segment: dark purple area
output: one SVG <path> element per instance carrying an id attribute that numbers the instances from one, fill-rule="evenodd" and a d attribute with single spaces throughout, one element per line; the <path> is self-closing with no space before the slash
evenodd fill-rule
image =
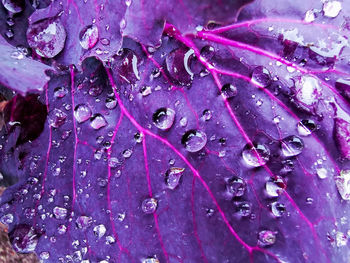
<path id="1" fill-rule="evenodd" d="M 14 36 L 0 42 L 4 53 L 0 55 L 0 83 L 15 92 L 2 113 L 6 124 L 0 132 L 0 169 L 4 183 L 15 183 L 1 196 L 0 221 L 8 225 L 11 243 L 18 252 L 25 253 L 35 251 L 43 262 L 140 262 L 144 263 L 171 262 L 223 262 L 227 263 L 264 262 L 347 262 L 349 258 L 350 140 L 349 90 L 350 84 L 348 7 L 343 1 L 338 14 L 336 0 L 332 9 L 317 1 L 283 1 L 277 5 L 275 0 L 237 1 L 164 1 L 156 5 L 134 0 L 110 2 L 88 1 L 55 1 L 50 5 L 44 1 L 26 3 L 13 15 L 8 8 L 0 11 L 0 29 L 14 27 Z M 8 16 L 20 21 L 25 29 L 16 30 L 17 24 L 9 25 Z"/>

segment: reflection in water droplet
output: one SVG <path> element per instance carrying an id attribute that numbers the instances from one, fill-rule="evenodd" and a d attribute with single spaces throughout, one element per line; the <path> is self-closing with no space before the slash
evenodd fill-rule
<path id="1" fill-rule="evenodd" d="M 275 217 L 280 217 L 284 215 L 286 211 L 285 205 L 281 203 L 277 202 L 272 202 L 270 206 L 271 212 Z"/>
<path id="2" fill-rule="evenodd" d="M 233 85 L 229 83 L 222 85 L 221 91 L 222 95 L 227 99 L 235 97 L 237 94 L 237 90 L 236 86 Z"/>
<path id="3" fill-rule="evenodd" d="M 165 174 L 165 183 L 168 188 L 172 190 L 173 190 L 178 186 L 183 173 L 185 169 L 186 168 L 181 168 L 173 167 L 169 169 L 168 169 Z"/>
<path id="4" fill-rule="evenodd" d="M 258 245 L 262 247 L 269 246 L 273 245 L 276 241 L 276 234 L 278 233 L 268 230 L 262 230 L 264 231 L 260 231 L 258 235 Z"/>
<path id="5" fill-rule="evenodd" d="M 151 214 L 155 212 L 157 208 L 158 203 L 156 199 L 154 198 L 149 198 L 145 199 L 142 203 L 141 207 L 143 212 L 147 214 Z"/>
<path id="6" fill-rule="evenodd" d="M 43 57 L 49 58 L 53 58 L 63 50 L 65 44 L 66 36 L 66 32 L 63 25 L 59 19 L 53 18 L 48 18 L 29 25 L 27 32 L 27 38 L 29 46 L 35 50 L 37 54 Z"/>
<path id="7" fill-rule="evenodd" d="M 162 130 L 166 130 L 170 129 L 174 122 L 175 118 L 175 112 L 173 109 L 169 108 L 160 108 L 153 114 L 152 118 L 154 125 L 158 128 Z"/>
<path id="8" fill-rule="evenodd" d="M 258 167 L 265 165 L 269 160 L 270 156 L 270 151 L 268 147 L 263 144 L 258 143 L 254 143 L 254 146 L 247 144 L 244 148 L 242 152 L 242 156 L 245 163 L 249 165 L 249 166 Z"/>
<path id="9" fill-rule="evenodd" d="M 102 128 L 106 126 L 107 124 L 107 122 L 104 117 L 100 114 L 95 114 L 90 120 L 90 125 L 93 129 L 97 130 Z"/>
<path id="10" fill-rule="evenodd" d="M 232 197 L 242 197 L 246 189 L 246 183 L 243 178 L 235 176 L 227 180 L 226 185 L 226 189 L 228 194 Z"/>
<path id="11" fill-rule="evenodd" d="M 266 68 L 262 66 L 258 66 L 253 69 L 252 76 L 252 81 L 257 84 L 262 85 L 260 86 L 267 87 L 271 82 L 271 77 L 270 73 Z"/>
<path id="12" fill-rule="evenodd" d="M 202 132 L 204 131 L 194 130 L 188 130 L 182 137 L 181 143 L 182 142 L 188 152 L 193 152 L 191 153 L 197 152 L 203 149 L 207 142 L 207 138 L 206 133 Z"/>
<path id="13" fill-rule="evenodd" d="M 58 87 L 56 88 L 55 88 L 54 92 L 54 96 L 57 98 L 61 98 L 65 97 L 66 94 L 68 94 L 68 90 L 64 87 Z"/>
<path id="14" fill-rule="evenodd" d="M 92 113 L 90 108 L 85 104 L 80 104 L 76 106 L 74 112 L 74 116 L 78 123 L 82 123 L 86 121 L 91 117 Z"/>
<path id="15" fill-rule="evenodd" d="M 51 127 L 57 128 L 61 126 L 65 123 L 67 116 L 64 112 L 56 108 L 50 112 L 48 117 L 48 121 Z"/>
<path id="16" fill-rule="evenodd" d="M 94 47 L 98 40 L 99 36 L 98 29 L 96 25 L 94 24 L 92 25 L 86 26 L 86 27 L 82 29 L 79 36 L 80 44 L 84 49 L 90 49 Z"/>
<path id="17" fill-rule="evenodd" d="M 302 139 L 294 135 L 284 138 L 281 142 L 281 147 L 283 155 L 288 157 L 293 156 L 299 155 L 302 151 L 304 147 L 304 144 Z"/>
<path id="18" fill-rule="evenodd" d="M 297 128 L 299 135 L 303 136 L 307 136 L 311 134 L 312 132 L 316 130 L 317 127 L 315 122 L 312 120 L 302 120 L 297 124 Z"/>
<path id="19" fill-rule="evenodd" d="M 286 183 L 282 177 L 278 176 L 274 177 L 276 178 L 273 178 L 267 182 L 266 182 L 265 186 L 266 192 L 269 197 L 277 197 L 281 195 L 286 188 Z"/>
<path id="20" fill-rule="evenodd" d="M 2 3 L 5 9 L 12 13 L 18 13 L 22 12 L 25 6 L 25 1 L 21 0 L 2 0 Z"/>

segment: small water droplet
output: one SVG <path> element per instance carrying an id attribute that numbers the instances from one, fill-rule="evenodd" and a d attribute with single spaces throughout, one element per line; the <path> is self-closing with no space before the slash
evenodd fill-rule
<path id="1" fill-rule="evenodd" d="M 122 154 L 125 159 L 126 157 L 126 159 L 131 157 L 131 156 L 133 152 L 133 150 L 131 149 L 127 149 L 125 150 L 124 150 Z"/>
<path id="2" fill-rule="evenodd" d="M 74 116 L 78 123 L 82 123 L 86 121 L 91 117 L 92 113 L 90 108 L 85 104 L 80 104 L 76 106 L 74 110 Z"/>
<path id="3" fill-rule="evenodd" d="M 135 132 L 134 138 L 137 143 L 141 143 L 143 139 L 143 134 L 138 132 L 136 134 Z"/>
<path id="4" fill-rule="evenodd" d="M 260 231 L 258 235 L 258 245 L 262 247 L 270 246 L 274 244 L 276 241 L 276 236 L 277 232 L 275 232 L 268 230 L 262 230 L 264 231 Z"/>
<path id="5" fill-rule="evenodd" d="M 90 49 L 94 47 L 98 40 L 99 36 L 98 28 L 95 24 L 87 26 L 86 27 L 82 29 L 79 35 L 80 45 L 85 49 Z"/>
<path id="6" fill-rule="evenodd" d="M 17 0 L 2 0 L 2 3 L 5 9 L 12 13 L 18 13 L 22 12 L 25 6 L 25 1 Z"/>
<path id="7" fill-rule="evenodd" d="M 157 258 L 153 257 L 150 257 L 142 259 L 142 263 L 160 263 L 160 262 Z"/>
<path id="8" fill-rule="evenodd" d="M 179 122 L 180 126 L 182 127 L 186 127 L 188 122 L 187 117 L 182 117 Z"/>
<path id="9" fill-rule="evenodd" d="M 327 178 L 328 171 L 326 170 L 328 169 L 322 168 L 317 168 L 316 171 L 317 174 L 320 179 L 323 179 Z"/>
<path id="10" fill-rule="evenodd" d="M 208 61 L 212 59 L 215 54 L 215 48 L 209 45 L 204 46 L 201 50 L 200 53 L 200 54 L 204 59 Z"/>
<path id="11" fill-rule="evenodd" d="M 154 198 L 146 198 L 142 203 L 141 207 L 143 212 L 147 214 L 151 214 L 155 212 L 156 210 L 158 205 L 158 201 Z"/>
<path id="12" fill-rule="evenodd" d="M 305 15 L 304 20 L 305 22 L 309 23 L 313 22 L 316 18 L 315 14 L 313 10 L 308 10 Z"/>
<path id="13" fill-rule="evenodd" d="M 106 38 L 103 38 L 100 40 L 101 44 L 106 46 L 110 44 L 110 40 Z"/>
<path id="14" fill-rule="evenodd" d="M 229 83 L 222 85 L 221 91 L 222 95 L 227 99 L 229 99 L 235 97 L 237 94 L 237 90 L 236 86 L 233 85 Z"/>
<path id="15" fill-rule="evenodd" d="M 172 190 L 173 190 L 178 186 L 183 173 L 185 169 L 186 168 L 181 168 L 173 167 L 169 169 L 168 169 L 165 174 L 165 183 L 168 188 Z"/>
<path id="16" fill-rule="evenodd" d="M 57 128 L 61 126 L 65 123 L 67 116 L 64 112 L 56 108 L 50 112 L 48 117 L 48 121 L 51 127 Z"/>
<path id="17" fill-rule="evenodd" d="M 49 259 L 50 257 L 50 253 L 46 251 L 42 252 L 41 252 L 39 256 L 40 256 L 40 259 L 45 260 Z"/>
<path id="18" fill-rule="evenodd" d="M 85 229 L 89 227 L 92 223 L 92 218 L 87 216 L 81 216 L 76 219 L 76 224 L 79 229 Z"/>
<path id="19" fill-rule="evenodd" d="M 90 120 L 90 125 L 93 129 L 98 130 L 104 127 L 108 124 L 104 117 L 100 114 L 95 114 Z"/>
<path id="20" fill-rule="evenodd" d="M 106 98 L 106 100 L 105 104 L 106 108 L 110 110 L 114 109 L 117 105 L 117 100 L 114 98 L 108 97 L 110 98 Z"/>
<path id="21" fill-rule="evenodd" d="M 154 125 L 158 128 L 162 130 L 166 130 L 170 129 L 174 122 L 175 118 L 175 112 L 173 109 L 169 108 L 160 108 L 153 114 L 152 118 Z"/>
<path id="22" fill-rule="evenodd" d="M 98 225 L 93 228 L 94 235 L 99 238 L 103 237 L 105 235 L 106 231 L 106 227 L 102 224 Z"/>
<path id="23" fill-rule="evenodd" d="M 350 170 L 341 170 L 340 174 L 337 176 L 335 178 L 336 187 L 337 187 L 339 193 L 343 200 L 350 200 Z"/>
<path id="24" fill-rule="evenodd" d="M 53 213 L 56 219 L 62 220 L 66 218 L 67 216 L 68 211 L 67 210 L 66 208 L 58 207 L 57 206 L 53 208 Z"/>
<path id="25" fill-rule="evenodd" d="M 271 82 L 271 77 L 270 73 L 266 68 L 262 66 L 258 66 L 253 69 L 252 76 L 252 81 L 257 84 L 262 86 L 263 87 L 267 87 Z"/>
<path id="26" fill-rule="evenodd" d="M 207 134 L 202 131 L 193 129 L 186 132 L 182 137 L 181 141 L 182 143 L 185 147 L 187 151 L 192 153 L 197 152 L 203 149 L 205 146 L 207 142 Z"/>
<path id="27" fill-rule="evenodd" d="M 323 4 L 323 11 L 325 16 L 330 18 L 334 18 L 337 17 L 342 9 L 342 3 L 338 1 L 328 1 Z"/>
<path id="28" fill-rule="evenodd" d="M 212 118 L 212 114 L 211 110 L 207 109 L 203 111 L 202 116 L 202 117 L 204 121 L 208 121 Z"/>
<path id="29" fill-rule="evenodd" d="M 101 93 L 102 95 L 103 89 L 102 87 L 98 85 L 95 85 L 91 87 L 88 92 L 89 95 L 95 97 L 99 96 Z"/>
<path id="30" fill-rule="evenodd" d="M 282 177 L 278 176 L 275 177 L 266 182 L 265 187 L 266 192 L 269 197 L 277 197 L 281 195 L 286 188 L 286 183 Z"/>
<path id="31" fill-rule="evenodd" d="M 14 22 L 13 18 L 9 17 L 6 21 L 7 25 L 11 27 L 14 26 L 15 23 Z"/>
<path id="32" fill-rule="evenodd" d="M 293 156 L 299 155 L 302 151 L 304 147 L 304 144 L 302 139 L 294 135 L 284 138 L 281 142 L 281 147 L 283 155 L 288 157 Z"/>
<path id="33" fill-rule="evenodd" d="M 242 202 L 235 202 L 236 211 L 237 215 L 238 215 L 242 217 L 246 217 L 250 216 L 252 211 L 252 207 L 251 203 L 244 201 Z"/>
<path id="34" fill-rule="evenodd" d="M 144 86 L 140 89 L 140 93 L 141 93 L 143 97 L 150 95 L 152 92 L 152 90 L 150 86 L 146 85 Z"/>
<path id="35" fill-rule="evenodd" d="M 245 146 L 242 152 L 242 156 L 245 163 L 249 165 L 249 166 L 258 167 L 265 165 L 269 160 L 270 156 L 270 151 L 268 147 L 263 144 L 259 143 L 254 143 L 254 145 L 252 146 L 248 144 Z"/>
<path id="36" fill-rule="evenodd" d="M 246 183 L 243 178 L 236 176 L 233 177 L 227 180 L 226 185 L 226 189 L 228 193 L 231 197 L 242 197 L 246 189 Z"/>
<path id="37" fill-rule="evenodd" d="M 57 98 L 62 98 L 66 96 L 67 93 L 68 95 L 68 90 L 64 87 L 58 87 L 54 89 L 54 96 Z"/>
<path id="38" fill-rule="evenodd" d="M 297 128 L 299 135 L 303 136 L 307 136 L 311 135 L 312 132 L 316 130 L 317 127 L 315 122 L 312 120 L 302 120 L 297 124 Z"/>
<path id="39" fill-rule="evenodd" d="M 6 34 L 6 37 L 10 39 L 14 37 L 14 31 L 12 29 L 8 29 L 5 34 Z"/>
<path id="40" fill-rule="evenodd" d="M 280 217 L 284 215 L 286 211 L 285 205 L 281 203 L 277 202 L 272 202 L 270 206 L 271 212 L 275 217 Z"/>

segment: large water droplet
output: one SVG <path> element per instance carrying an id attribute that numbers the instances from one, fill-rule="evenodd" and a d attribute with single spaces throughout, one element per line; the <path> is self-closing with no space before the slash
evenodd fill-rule
<path id="1" fill-rule="evenodd" d="M 323 11 L 325 16 L 328 17 L 333 18 L 337 17 L 342 9 L 342 3 L 338 1 L 328 1 L 323 4 Z"/>
<path id="2" fill-rule="evenodd" d="M 66 218 L 67 216 L 68 211 L 67 210 L 66 208 L 58 207 L 57 206 L 53 208 L 53 213 L 56 219 L 58 219 L 62 220 Z"/>
<path id="3" fill-rule="evenodd" d="M 258 235 L 258 245 L 262 247 L 269 246 L 273 245 L 276 241 L 276 234 L 278 233 L 268 230 L 262 230 L 264 231 L 260 231 Z"/>
<path id="4" fill-rule="evenodd" d="M 322 92 L 318 79 L 312 76 L 307 75 L 303 75 L 301 78 L 296 80 L 295 83 L 295 96 L 298 102 L 300 102 L 302 106 L 307 107 L 313 105 L 319 102 Z"/>
<path id="5" fill-rule="evenodd" d="M 56 108 L 50 112 L 48 117 L 48 121 L 51 127 L 57 128 L 61 126 L 65 123 L 67 116 L 64 112 Z"/>
<path id="6" fill-rule="evenodd" d="M 258 167 L 265 165 L 269 160 L 270 156 L 270 151 L 268 147 L 263 144 L 259 143 L 254 143 L 254 145 L 252 146 L 248 144 L 245 146 L 242 152 L 242 156 L 245 163 L 249 165 L 249 166 Z"/>
<path id="7" fill-rule="evenodd" d="M 270 206 L 271 212 L 275 217 L 280 217 L 284 215 L 286 211 L 285 205 L 281 203 L 277 202 L 272 202 Z"/>
<path id="8" fill-rule="evenodd" d="M 242 197 L 246 189 L 246 183 L 243 178 L 236 176 L 233 177 L 227 180 L 226 185 L 226 189 L 229 195 L 233 197 Z"/>
<path id="9" fill-rule="evenodd" d="M 91 117 L 92 113 L 90 108 L 85 104 L 80 104 L 76 106 L 74 110 L 74 116 L 78 123 L 82 123 L 86 121 Z"/>
<path id="10" fill-rule="evenodd" d="M 316 130 L 317 127 L 315 122 L 312 120 L 302 120 L 297 124 L 297 128 L 299 135 L 304 136 L 309 136 L 312 132 Z"/>
<path id="11" fill-rule="evenodd" d="M 285 180 L 281 177 L 279 176 L 275 176 L 277 177 L 273 178 L 267 182 L 266 182 L 265 186 L 266 192 L 269 197 L 277 197 L 281 195 L 286 188 L 286 184 Z"/>
<path id="12" fill-rule="evenodd" d="M 222 95 L 227 99 L 235 97 L 237 94 L 237 90 L 236 86 L 233 85 L 229 83 L 222 85 L 221 91 Z"/>
<path id="13" fill-rule="evenodd" d="M 104 117 L 100 114 L 95 114 L 90 120 L 90 125 L 93 129 L 97 130 L 102 128 L 106 126 L 107 124 L 107 122 Z"/>
<path id="14" fill-rule="evenodd" d="M 106 227 L 102 224 L 98 225 L 93 228 L 94 235 L 98 237 L 99 238 L 103 237 L 105 235 L 106 231 Z"/>
<path id="15" fill-rule="evenodd" d="M 188 50 L 183 48 L 179 48 L 170 52 L 167 56 L 165 60 L 166 68 L 168 73 L 173 80 L 174 81 L 181 85 L 185 85 L 189 86 L 192 82 L 193 78 L 193 73 L 190 68 L 194 53 L 192 49 Z"/>
<path id="16" fill-rule="evenodd" d="M 25 6 L 25 1 L 23 0 L 2 0 L 2 3 L 5 8 L 6 9 L 10 12 L 13 13 L 18 13 L 22 12 Z"/>
<path id="17" fill-rule="evenodd" d="M 182 168 L 173 167 L 169 169 L 168 169 L 165 174 L 165 183 L 168 188 L 172 190 L 176 188 L 179 184 L 180 180 L 185 169 L 186 168 Z"/>
<path id="18" fill-rule="evenodd" d="M 170 129 L 174 122 L 175 118 L 175 112 L 173 109 L 169 108 L 160 108 L 153 114 L 152 118 L 154 125 L 158 128 L 162 130 L 166 130 Z"/>
<path id="19" fill-rule="evenodd" d="M 60 20 L 55 18 L 48 18 L 29 25 L 27 32 L 27 38 L 29 46 L 36 50 L 37 54 L 43 57 L 50 58 L 54 57 L 62 51 L 64 47 L 66 38 L 66 32 Z"/>
<path id="20" fill-rule="evenodd" d="M 181 143 L 185 146 L 186 150 L 193 153 L 193 152 L 197 152 L 203 149 L 207 142 L 207 135 L 203 131 L 195 130 L 188 130 L 182 137 Z"/>
<path id="21" fill-rule="evenodd" d="M 142 211 L 147 214 L 151 214 L 155 212 L 157 208 L 158 204 L 157 200 L 154 198 L 147 198 L 142 202 L 141 207 Z"/>
<path id="22" fill-rule="evenodd" d="M 79 36 L 80 44 L 84 49 L 90 49 L 94 47 L 98 40 L 99 36 L 98 31 L 98 27 L 94 24 L 92 25 L 86 26 L 86 27 L 82 29 Z"/>
<path id="23" fill-rule="evenodd" d="M 113 57 L 114 59 L 113 67 L 118 73 L 121 78 L 128 83 L 134 83 L 138 80 L 140 79 L 139 71 L 138 70 L 139 60 L 135 53 L 131 50 L 126 48 L 123 48 L 119 53 L 118 51 L 118 55 Z"/>
<path id="24" fill-rule="evenodd" d="M 236 211 L 237 215 L 238 215 L 242 217 L 246 217 L 250 216 L 252 211 L 252 207 L 251 203 L 244 201 L 242 202 L 235 202 Z"/>
<path id="25" fill-rule="evenodd" d="M 339 193 L 343 200 L 350 200 L 350 170 L 342 170 L 339 175 L 335 177 L 335 182 Z"/>
<path id="26" fill-rule="evenodd" d="M 302 139 L 294 135 L 284 138 L 281 142 L 281 147 L 283 155 L 288 157 L 293 156 L 299 155 L 302 151 L 304 147 L 304 144 Z"/>
<path id="27" fill-rule="evenodd" d="M 255 67 L 252 72 L 252 81 L 257 84 L 262 86 L 263 87 L 267 87 L 271 82 L 271 77 L 270 73 L 266 68 L 262 66 L 257 66 L 259 67 Z"/>
<path id="28" fill-rule="evenodd" d="M 15 251 L 21 253 L 29 253 L 34 252 L 38 242 L 40 235 L 39 233 L 30 226 L 22 224 L 17 226 L 9 233 L 9 238 L 12 245 Z"/>

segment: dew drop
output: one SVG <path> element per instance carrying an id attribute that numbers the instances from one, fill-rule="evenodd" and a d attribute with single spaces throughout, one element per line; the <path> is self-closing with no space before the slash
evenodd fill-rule
<path id="1" fill-rule="evenodd" d="M 19 253 L 29 253 L 34 252 L 38 242 L 40 235 L 40 234 L 35 231 L 32 227 L 28 225 L 20 224 L 15 227 L 9 234 L 9 238 L 12 245 L 15 251 Z"/>
<path id="2" fill-rule="evenodd" d="M 89 49 L 93 48 L 96 44 L 98 40 L 99 36 L 98 28 L 95 24 L 87 26 L 86 27 L 82 29 L 79 36 L 80 44 L 81 45 L 83 49 Z"/>
<path id="3" fill-rule="evenodd" d="M 341 170 L 340 174 L 337 176 L 335 178 L 336 187 L 337 187 L 339 193 L 343 200 L 350 200 L 350 170 Z"/>
<path id="4" fill-rule="evenodd" d="M 287 157 L 299 155 L 303 150 L 304 146 L 303 140 L 300 138 L 294 135 L 284 138 L 281 142 L 281 147 L 283 155 Z"/>
<path id="5" fill-rule="evenodd" d="M 117 105 L 117 100 L 114 98 L 109 97 L 109 98 L 106 99 L 105 104 L 106 108 L 110 110 L 114 109 Z"/>
<path id="6" fill-rule="evenodd" d="M 153 114 L 152 118 L 154 125 L 158 128 L 162 130 L 167 130 L 171 128 L 174 122 L 175 118 L 175 112 L 173 109 L 169 108 L 160 108 Z"/>
<path id="7" fill-rule="evenodd" d="M 62 111 L 56 108 L 50 112 L 48 117 L 48 121 L 51 127 L 57 128 L 63 125 L 66 121 L 67 115 Z"/>
<path id="8" fill-rule="evenodd" d="M 269 197 L 277 197 L 281 195 L 286 188 L 286 183 L 282 177 L 278 176 L 276 176 L 276 177 L 266 182 L 265 187 L 266 192 Z"/>
<path id="9" fill-rule="evenodd" d="M 21 0 L 2 0 L 2 3 L 5 9 L 12 13 L 18 13 L 22 12 L 25 6 L 25 1 Z"/>
<path id="10" fill-rule="evenodd" d="M 106 126 L 107 124 L 107 122 L 104 117 L 100 114 L 95 114 L 90 120 L 90 125 L 93 129 L 98 130 Z"/>
<path id="11" fill-rule="evenodd" d="M 186 168 L 181 168 L 173 167 L 169 169 L 168 169 L 165 174 L 165 183 L 168 188 L 172 190 L 173 190 L 178 186 L 183 173 L 185 169 Z"/>
<path id="12" fill-rule="evenodd" d="M 76 106 L 74 110 L 74 116 L 76 120 L 78 123 L 82 123 L 86 121 L 91 117 L 92 113 L 90 108 L 85 104 L 80 104 Z"/>
<path id="13" fill-rule="evenodd" d="M 270 206 L 271 212 L 275 217 L 280 217 L 284 215 L 286 211 L 285 205 L 281 203 L 277 202 L 272 202 Z"/>
<path id="14" fill-rule="evenodd" d="M 276 234 L 278 233 L 268 230 L 263 230 L 259 232 L 258 237 L 258 245 L 262 247 L 270 246 L 274 244 L 276 241 Z"/>
<path id="15" fill-rule="evenodd" d="M 269 160 L 270 156 L 270 151 L 268 147 L 263 144 L 258 143 L 254 143 L 254 145 L 252 146 L 248 144 L 245 146 L 242 152 L 242 156 L 245 163 L 249 165 L 249 166 L 258 167 L 265 165 Z"/>
<path id="16" fill-rule="evenodd" d="M 267 87 L 271 82 L 271 77 L 270 73 L 266 68 L 262 66 L 257 66 L 259 67 L 255 67 L 252 72 L 252 81 L 257 84 L 262 86 L 263 87 Z"/>
<path id="17" fill-rule="evenodd" d="M 317 127 L 315 122 L 312 120 L 302 120 L 297 124 L 297 128 L 299 135 L 303 136 L 307 136 L 311 135 L 312 132 L 316 130 Z"/>
<path id="18" fill-rule="evenodd" d="M 62 98 L 66 96 L 67 93 L 68 95 L 68 90 L 64 87 L 58 87 L 54 89 L 54 94 L 55 98 Z"/>
<path id="19" fill-rule="evenodd" d="M 233 177 L 227 180 L 226 185 L 226 189 L 228 193 L 231 197 L 242 197 L 246 189 L 246 183 L 243 178 L 236 176 Z"/>
<path id="20" fill-rule="evenodd" d="M 93 228 L 93 232 L 95 236 L 99 238 L 99 239 L 105 235 L 106 231 L 106 227 L 102 224 L 101 224 L 99 225 L 98 225 Z"/>
<path id="21" fill-rule="evenodd" d="M 197 152 L 203 149 L 207 142 L 207 135 L 203 131 L 195 130 L 193 130 L 195 129 L 187 131 L 182 137 L 181 143 L 182 141 L 182 143 L 185 147 L 187 151 L 192 153 Z"/>
<path id="22" fill-rule="evenodd" d="M 27 38 L 29 46 L 36 50 L 37 54 L 43 57 L 49 58 L 53 58 L 63 50 L 65 44 L 66 36 L 66 32 L 63 25 L 59 19 L 53 18 L 48 18 L 29 25 L 27 32 Z"/>
<path id="23" fill-rule="evenodd" d="M 237 94 L 237 87 L 229 83 L 222 85 L 221 91 L 222 95 L 227 99 L 229 99 L 235 97 Z"/>
<path id="24" fill-rule="evenodd" d="M 242 217 L 246 217 L 250 216 L 252 211 L 252 207 L 251 203 L 244 201 L 242 202 L 235 202 L 236 211 L 237 215 L 238 215 Z"/>
<path id="25" fill-rule="evenodd" d="M 56 219 L 62 220 L 66 218 L 67 216 L 68 211 L 67 210 L 66 208 L 58 207 L 57 206 L 53 208 L 53 213 Z"/>
<path id="26" fill-rule="evenodd" d="M 147 214 L 151 214 L 155 212 L 157 208 L 158 204 L 158 201 L 154 198 L 146 198 L 142 203 L 141 207 L 143 212 Z"/>

